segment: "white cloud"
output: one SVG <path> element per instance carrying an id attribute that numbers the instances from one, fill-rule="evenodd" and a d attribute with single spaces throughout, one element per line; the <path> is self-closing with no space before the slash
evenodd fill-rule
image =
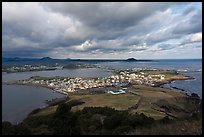
<path id="1" fill-rule="evenodd" d="M 147 43 L 143 43 L 143 45 L 131 45 L 129 48 L 129 50 L 133 50 L 138 51 L 147 50 L 148 48 L 146 44 Z"/>
<path id="2" fill-rule="evenodd" d="M 190 41 L 193 42 L 202 42 L 202 33 L 201 32 L 199 33 L 193 34 L 189 36 Z"/>
<path id="3" fill-rule="evenodd" d="M 85 42 L 80 45 L 73 47 L 77 50 L 82 51 L 88 50 L 92 48 L 96 45 L 96 42 L 94 41 L 86 40 Z"/>

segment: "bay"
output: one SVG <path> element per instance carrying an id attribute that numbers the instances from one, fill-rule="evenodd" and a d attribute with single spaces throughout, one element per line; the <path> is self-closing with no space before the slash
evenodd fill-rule
<path id="1" fill-rule="evenodd" d="M 65 97 L 65 95 L 55 92 L 52 90 L 46 88 L 40 87 L 20 85 L 2 85 L 2 121 L 8 121 L 14 123 L 12 124 L 17 124 L 15 123 L 20 122 L 27 117 L 28 114 L 34 109 L 47 106 L 47 105 L 45 102 L 45 100 L 50 100 L 54 98 L 60 98 Z"/>

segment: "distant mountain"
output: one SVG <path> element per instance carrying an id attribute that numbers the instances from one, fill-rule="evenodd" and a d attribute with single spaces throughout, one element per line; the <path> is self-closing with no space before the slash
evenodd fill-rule
<path id="1" fill-rule="evenodd" d="M 39 60 L 54 60 L 52 58 L 48 57 L 44 57 Z"/>
<path id="2" fill-rule="evenodd" d="M 129 58 L 126 60 L 124 61 L 133 62 L 145 62 L 154 61 L 152 60 L 140 59 L 130 58 Z"/>
<path id="3" fill-rule="evenodd" d="M 125 61 L 138 61 L 138 60 L 133 58 L 129 58 Z"/>

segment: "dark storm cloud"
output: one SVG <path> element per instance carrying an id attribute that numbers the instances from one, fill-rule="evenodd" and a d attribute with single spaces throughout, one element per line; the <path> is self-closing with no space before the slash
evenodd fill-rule
<path id="1" fill-rule="evenodd" d="M 87 27 L 88 27 L 89 31 L 94 31 L 94 37 L 100 39 L 100 38 L 105 39 L 107 36 L 107 39 L 111 39 L 116 38 L 121 35 L 125 35 L 125 33 L 127 33 L 129 27 L 132 27 L 137 25 L 141 21 L 146 18 L 158 11 L 163 11 L 169 7 L 170 6 L 174 4 L 175 3 L 138 3 L 132 2 L 134 3 L 56 3 L 44 3 L 42 4 L 47 10 L 56 12 L 64 15 L 65 16 L 70 16 L 75 19 L 79 20 L 81 22 Z"/>
<path id="2" fill-rule="evenodd" d="M 173 33 L 178 34 L 190 34 L 200 32 L 202 29 L 202 21 L 201 16 L 202 18 L 202 11 L 200 10 L 198 10 L 195 15 L 192 16 L 189 20 L 185 21 L 183 21 L 176 26 L 173 32 Z"/>
<path id="3" fill-rule="evenodd" d="M 173 46 L 169 41 L 173 40 L 182 41 L 187 40 L 190 42 L 202 41 L 200 38 L 202 34 L 202 17 L 201 8 L 197 8 L 199 4 L 189 3 L 108 3 L 60 3 L 3 3 L 2 8 L 2 40 L 3 38 L 2 46 L 4 55 L 13 56 L 33 56 L 40 57 L 49 55 L 52 56 L 68 57 L 69 53 L 71 54 L 75 53 L 84 54 L 92 53 L 95 54 L 100 53 L 101 56 L 106 53 L 114 54 L 115 53 L 130 53 L 140 51 L 163 51 L 167 51 L 171 49 L 177 48 L 177 46 Z M 199 33 L 199 35 L 193 35 Z"/>
<path id="4" fill-rule="evenodd" d="M 142 3 L 122 3 L 124 4 L 118 3 L 57 3 L 59 4 L 51 3 L 45 3 L 44 6 L 54 11 L 64 14 L 65 16 L 68 15 L 72 16 L 78 19 L 88 25 L 88 26 L 105 29 L 111 29 L 110 26 L 114 29 L 118 29 L 129 26 L 151 14 L 156 11 L 154 9 L 161 10 L 157 7 L 163 7 L 160 9 L 163 9 L 168 6 L 168 4 L 160 3 L 162 4 Z M 142 13 L 141 10 L 145 10 Z M 146 10 L 143 9 L 146 8 Z"/>

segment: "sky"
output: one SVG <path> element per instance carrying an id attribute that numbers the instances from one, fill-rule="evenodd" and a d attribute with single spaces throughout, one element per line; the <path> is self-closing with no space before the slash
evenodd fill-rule
<path id="1" fill-rule="evenodd" d="M 2 57 L 9 57 L 38 58 L 44 57 L 61 58 L 101 59 L 123 59 L 127 58 L 146 59 L 169 59 L 202 58 L 202 3 L 200 2 L 145 2 L 90 2 L 85 3 L 81 2 L 28 2 L 2 2 Z"/>

